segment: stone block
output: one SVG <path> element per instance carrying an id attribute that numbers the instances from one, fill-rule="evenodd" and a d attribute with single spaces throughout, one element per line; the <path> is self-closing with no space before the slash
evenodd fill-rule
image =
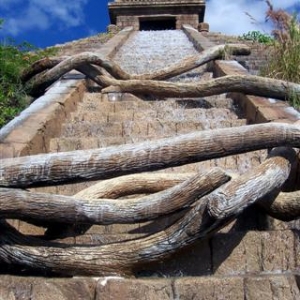
<path id="1" fill-rule="evenodd" d="M 198 27 L 198 31 L 201 32 L 209 32 L 209 24 L 207 23 L 202 22 L 204 23 L 199 23 Z"/>
<path id="2" fill-rule="evenodd" d="M 196 278 L 181 278 L 175 279 L 174 286 L 174 298 L 172 299 L 188 300 L 192 299 L 197 300 L 244 300 L 244 291 L 243 280 L 241 277 L 233 278 L 224 278 L 202 277 Z"/>
<path id="3" fill-rule="evenodd" d="M 244 104 L 244 112 L 246 117 L 250 124 L 251 123 L 258 123 L 259 121 L 257 118 L 258 111 L 260 107 L 269 106 L 271 105 L 267 99 L 267 98 L 252 96 L 254 97 L 247 95 L 242 95 L 241 93 L 241 97 Z M 261 122 L 264 122 L 264 120 L 261 120 Z"/>
<path id="4" fill-rule="evenodd" d="M 30 279 L 22 277 L 1 275 L 0 278 L 0 300 L 29 300 L 31 296 L 31 292 L 32 284 Z"/>
<path id="5" fill-rule="evenodd" d="M 2 283 L 0 283 L 0 300 L 16 300 L 16 298 L 13 293 L 13 292 L 8 289 L 7 287 L 2 285 Z"/>
<path id="6" fill-rule="evenodd" d="M 53 299 L 57 300 L 74 299 L 94 299 L 96 281 L 92 279 L 82 278 L 74 279 L 70 278 L 62 279 L 55 279 L 36 277 L 24 277 L 9 275 L 11 276 L 2 275 L 0 278 L 0 299 L 3 300 L 42 300 Z"/>
<path id="7" fill-rule="evenodd" d="M 190 40 L 194 44 L 195 48 L 201 51 L 209 48 L 215 45 L 215 44 L 205 37 L 200 33 L 192 27 L 188 25 L 183 25 L 182 29 L 187 35 Z M 196 26 L 195 28 L 197 28 L 198 24 L 198 22 Z"/>
<path id="8" fill-rule="evenodd" d="M 115 34 L 119 32 L 120 30 L 120 28 L 118 26 L 111 24 L 107 26 L 107 31 L 108 33 Z"/>
<path id="9" fill-rule="evenodd" d="M 165 300 L 174 299 L 172 287 L 171 283 L 171 279 L 150 279 L 140 280 L 121 279 L 110 277 L 105 277 L 107 278 L 99 279 L 98 283 L 95 300 L 123 300 L 127 299 L 134 300 L 141 300 L 139 299 L 148 300 Z"/>
<path id="10" fill-rule="evenodd" d="M 159 276 L 168 277 L 198 276 L 203 276 L 211 274 L 211 257 L 209 241 L 205 240 L 206 241 L 200 241 L 176 253 L 169 258 L 160 261 L 156 263 L 151 263 L 138 273 L 139 276 L 143 276 L 143 274 L 151 274 Z"/>
<path id="11" fill-rule="evenodd" d="M 287 222 L 279 220 L 276 219 L 269 216 L 267 216 L 268 229 L 271 230 L 296 230 L 295 233 L 299 230 L 300 226 L 300 219 Z"/>
<path id="12" fill-rule="evenodd" d="M 175 130 L 176 134 L 183 134 L 188 133 L 194 131 L 201 131 L 205 128 L 205 124 L 202 123 L 204 122 L 196 122 L 190 121 L 192 122 L 185 121 L 187 122 L 182 121 L 184 122 L 178 122 L 174 125 L 176 125 Z"/>
<path id="13" fill-rule="evenodd" d="M 139 110 L 141 111 L 135 110 L 133 113 L 133 120 L 135 121 L 148 120 L 152 120 L 158 117 L 158 112 L 154 110 L 150 110 L 150 109 L 148 110 Z"/>
<path id="14" fill-rule="evenodd" d="M 148 129 L 148 123 L 146 122 L 141 121 L 139 122 L 133 121 L 127 120 L 129 121 L 123 121 L 122 124 L 122 136 L 128 137 L 143 136 L 147 135 Z"/>
<path id="15" fill-rule="evenodd" d="M 166 122 L 155 121 L 153 122 L 147 122 L 147 135 L 151 136 L 155 136 L 155 135 L 160 137 L 167 136 L 176 132 L 176 124 L 175 123 L 166 121 Z"/>
<path id="16" fill-rule="evenodd" d="M 258 107 L 256 116 L 255 123 L 263 123 L 277 120 L 282 119 L 290 119 L 296 121 L 298 120 L 297 117 L 293 117 L 288 111 L 285 107 L 276 106 L 272 105 L 273 106 L 259 107 Z"/>
<path id="17" fill-rule="evenodd" d="M 117 113 L 109 113 L 107 117 L 107 122 L 115 122 L 120 121 L 133 121 L 135 115 L 133 110 L 129 110 L 127 111 L 123 111 L 116 114 Z"/>
<path id="18" fill-rule="evenodd" d="M 45 280 L 41 279 L 36 281 L 32 283 L 31 300 L 58 300 L 81 299 L 91 300 L 95 298 L 94 297 L 96 282 L 91 279 L 80 279 L 51 279 Z"/>
<path id="19" fill-rule="evenodd" d="M 282 272 L 295 272 L 300 269 L 296 264 L 296 255 L 298 258 L 297 250 L 295 244 L 295 235 L 293 231 L 285 230 L 287 231 L 276 231 L 262 232 L 256 231 L 242 232 L 238 232 L 230 234 L 217 235 L 212 238 L 212 249 L 213 271 L 216 274 L 226 276 L 232 275 L 255 274 L 276 274 Z"/>
<path id="20" fill-rule="evenodd" d="M 1 143 L 0 146 L 0 159 L 11 158 L 15 157 L 15 148 L 11 145 L 9 143 L 7 144 Z"/>
<path id="21" fill-rule="evenodd" d="M 105 128 L 105 135 L 108 136 L 123 136 L 124 130 L 124 126 L 122 122 L 116 122 L 108 124 L 107 125 Z"/>
<path id="22" fill-rule="evenodd" d="M 244 274 L 249 273 L 259 273 L 261 268 L 260 265 L 261 261 L 260 254 L 260 237 L 254 232 L 235 232 L 237 233 L 218 234 L 213 237 L 212 242 L 212 250 L 213 272 L 214 274 L 227 276 Z"/>
<path id="23" fill-rule="evenodd" d="M 76 88 L 71 88 L 69 89 L 69 93 L 64 97 L 64 95 L 61 95 L 62 98 L 59 99 L 58 103 L 62 105 L 63 105 L 64 110 L 66 115 L 70 115 L 68 114 L 73 111 L 77 108 L 77 104 L 82 100 L 84 92 L 86 91 L 86 85 L 84 81 L 83 80 L 79 80 L 81 81 L 78 81 Z"/>
<path id="24" fill-rule="evenodd" d="M 298 245 L 298 242 L 296 242 L 296 234 L 292 231 L 287 230 L 285 231 L 270 231 L 261 233 L 261 247 L 262 271 L 269 273 L 275 273 L 289 271 L 296 271 L 297 268 L 295 263 L 296 261 L 296 256 L 299 256 L 299 252 L 296 253 L 297 250 L 296 245 Z"/>
<path id="25" fill-rule="evenodd" d="M 228 75 L 247 75 L 248 73 L 248 71 L 240 64 L 236 61 L 230 60 L 216 60 L 214 63 L 214 73 L 215 77 L 220 77 Z"/>
<path id="26" fill-rule="evenodd" d="M 25 126 L 22 125 L 14 129 L 13 130 L 6 138 L 4 142 L 7 144 L 12 144 L 10 145 L 27 143 L 31 140 L 33 133 L 32 131 L 33 123 L 30 127 L 29 123 L 27 127 L 26 125 L 26 130 L 24 130 Z"/>
<path id="27" fill-rule="evenodd" d="M 268 277 L 251 277 L 245 278 L 245 299 L 250 300 L 265 299 L 263 300 L 274 299 L 294 300 L 300 298 L 300 293 L 294 276 L 270 276 L 272 277 L 266 276 Z"/>

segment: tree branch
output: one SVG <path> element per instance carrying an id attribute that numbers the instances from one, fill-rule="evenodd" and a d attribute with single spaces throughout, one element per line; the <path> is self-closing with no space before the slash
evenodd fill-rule
<path id="1" fill-rule="evenodd" d="M 267 78 L 258 76 L 248 75 L 229 75 L 204 82 L 194 83 L 175 83 L 162 81 L 146 80 L 118 80 L 104 76 L 99 76 L 103 86 L 107 87 L 101 91 L 102 93 L 123 92 L 138 94 L 149 94 L 161 97 L 204 97 L 231 92 L 239 92 L 254 95 L 282 99 L 286 100 L 291 95 L 300 96 L 300 85 L 295 83 L 288 82 L 281 80 Z"/>
<path id="2" fill-rule="evenodd" d="M 288 177 L 292 164 L 283 151 L 281 154 L 272 152 L 269 159 L 256 168 L 224 185 L 210 194 L 197 201 L 194 206 L 182 218 L 165 230 L 141 239 L 99 246 L 73 246 L 48 242 L 23 236 L 3 222 L 0 222 L 1 235 L 0 240 L 0 260 L 13 264 L 19 264 L 25 267 L 52 271 L 66 275 L 96 275 L 100 276 L 113 275 L 128 275 L 142 264 L 163 259 L 200 239 L 206 238 L 211 234 L 220 229 L 250 205 L 284 183 Z"/>
<path id="3" fill-rule="evenodd" d="M 300 147 L 300 127 L 296 125 L 273 123 L 271 124 L 261 124 L 202 131 L 164 139 L 139 143 L 133 145 L 129 144 L 115 147 L 96 149 L 34 155 L 0 160 L 0 186 L 13 187 L 22 187 L 62 183 L 66 182 L 83 181 L 91 179 L 105 179 L 127 174 L 162 169 L 215 158 L 257 150 L 281 146 Z"/>
<path id="4" fill-rule="evenodd" d="M 125 224 L 153 220 L 161 216 L 169 214 L 187 207 L 201 197 L 215 189 L 231 178 L 220 169 L 216 168 L 202 175 L 198 174 L 191 178 L 168 189 L 146 196 L 136 199 L 128 199 L 120 201 L 109 199 L 94 199 L 90 200 L 76 197 L 77 198 L 58 195 L 28 192 L 16 189 L 12 189 L 0 188 L 0 218 L 19 219 L 27 221 L 37 221 L 40 223 L 59 222 L 75 224 L 81 223 L 90 224 L 110 224 L 114 223 Z"/>

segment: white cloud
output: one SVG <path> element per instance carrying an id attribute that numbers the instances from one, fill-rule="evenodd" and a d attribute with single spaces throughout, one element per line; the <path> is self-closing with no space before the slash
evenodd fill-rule
<path id="1" fill-rule="evenodd" d="M 83 7 L 89 0 L 62 0 L 64 1 L 56 0 L 49 0 L 45 1 L 37 0 L 29 0 L 25 1 L 19 0 L 0 0 L 0 8 L 4 9 L 6 13 L 2 16 L 5 20 L 5 24 L 2 33 L 15 36 L 22 32 L 34 29 L 35 30 L 45 30 L 53 26 L 57 28 L 66 28 L 79 26 L 84 23 L 84 18 Z"/>
<path id="2" fill-rule="evenodd" d="M 77 26 L 81 24 L 84 18 L 83 12 L 83 7 L 89 0 L 66 0 L 62 1 L 58 0 L 49 0 L 45 1 L 35 0 L 30 0 L 32 6 L 38 7 L 42 11 L 46 13 L 52 18 L 64 23 L 64 25 L 70 27 Z"/>
<path id="3" fill-rule="evenodd" d="M 271 24 L 265 22 L 266 12 L 268 8 L 265 0 L 257 0 L 253 1 L 247 0 L 237 0 L 233 1 L 223 0 L 207 0 L 206 6 L 205 21 L 210 24 L 210 31 L 238 35 L 251 31 L 258 30 L 264 32 L 271 32 Z M 299 0 L 273 0 L 272 2 L 275 9 L 281 8 L 284 9 L 290 8 L 299 3 Z M 255 21 L 251 19 L 251 15 Z"/>
<path id="4" fill-rule="evenodd" d="M 4 27 L 6 32 L 13 36 L 17 36 L 21 31 L 26 31 L 34 28 L 35 29 L 45 30 L 49 28 L 50 24 L 50 21 L 47 15 L 36 7 L 29 7 L 26 11 L 22 18 L 18 17 L 11 17 L 7 19 L 5 19 L 5 27 Z"/>

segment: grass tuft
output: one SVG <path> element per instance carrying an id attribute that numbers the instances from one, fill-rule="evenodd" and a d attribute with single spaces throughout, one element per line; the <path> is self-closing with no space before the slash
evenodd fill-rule
<path id="1" fill-rule="evenodd" d="M 26 42 L 17 45 L 14 40 L 9 38 L 0 41 L 0 128 L 21 112 L 29 103 L 31 99 L 26 95 L 24 86 L 20 79 L 20 75 L 23 70 L 31 65 L 35 61 L 41 58 L 54 54 L 54 50 L 50 48 L 46 50 L 39 50 L 30 44 Z M 2 27 L 4 21 L 0 19 L 0 30 Z"/>

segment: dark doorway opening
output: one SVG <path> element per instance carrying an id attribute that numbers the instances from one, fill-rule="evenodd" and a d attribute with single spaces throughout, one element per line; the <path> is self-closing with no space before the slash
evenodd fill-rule
<path id="1" fill-rule="evenodd" d="M 140 30 L 146 31 L 155 30 L 175 30 L 176 28 L 176 19 L 174 18 L 166 18 L 164 19 L 140 19 Z"/>

